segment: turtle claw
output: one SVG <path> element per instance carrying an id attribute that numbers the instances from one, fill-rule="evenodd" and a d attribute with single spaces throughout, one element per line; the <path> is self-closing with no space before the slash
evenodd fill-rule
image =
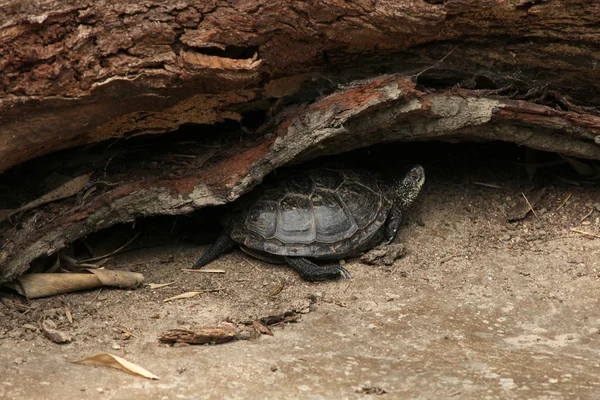
<path id="1" fill-rule="evenodd" d="M 352 280 L 352 277 L 349 271 L 348 271 L 343 267 L 340 265 L 336 265 L 338 266 L 332 267 L 339 270 L 339 273 L 340 277 L 345 279 Z"/>
<path id="2" fill-rule="evenodd" d="M 284 257 L 287 263 L 302 276 L 302 278 L 308 281 L 321 281 L 334 279 L 342 277 L 348 279 L 352 279 L 350 273 L 340 265 L 322 268 L 305 258 L 299 257 Z"/>

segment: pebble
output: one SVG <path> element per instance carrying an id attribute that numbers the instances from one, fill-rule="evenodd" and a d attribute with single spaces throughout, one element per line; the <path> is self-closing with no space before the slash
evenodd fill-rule
<path id="1" fill-rule="evenodd" d="M 23 324 L 22 327 L 23 328 L 27 330 L 33 331 L 37 331 L 38 329 L 37 327 L 31 324 Z"/>
<path id="2" fill-rule="evenodd" d="M 22 358 L 20 357 L 13 359 L 13 363 L 18 365 L 21 364 L 22 364 L 26 361 Z"/>

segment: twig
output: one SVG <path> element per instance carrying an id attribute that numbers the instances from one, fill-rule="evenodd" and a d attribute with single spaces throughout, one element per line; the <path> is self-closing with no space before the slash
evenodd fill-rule
<path id="1" fill-rule="evenodd" d="M 563 201 L 556 210 L 557 211 L 558 211 L 565 206 L 572 196 L 572 193 L 569 193 Z"/>
<path id="2" fill-rule="evenodd" d="M 219 288 L 201 289 L 197 290 L 204 293 L 206 293 L 219 292 L 228 289 L 225 287 L 219 287 Z"/>
<path id="3" fill-rule="evenodd" d="M 262 271 L 263 270 L 259 268 L 244 257 L 242 257 L 242 260 L 247 263 L 252 267 L 258 271 Z"/>
<path id="4" fill-rule="evenodd" d="M 413 76 L 415 82 L 417 80 L 420 75 L 429 70 L 435 67 L 441 63 L 456 50 L 459 46 L 457 45 L 451 50 L 443 57 L 439 60 L 437 62 L 421 71 L 417 74 Z"/>
<path id="5" fill-rule="evenodd" d="M 87 259 L 78 261 L 78 264 L 97 261 L 110 257 L 116 254 L 134 241 L 143 231 L 140 231 L 131 239 L 123 245 L 117 249 L 105 255 Z"/>
<path id="6" fill-rule="evenodd" d="M 481 182 L 472 182 L 473 184 L 485 187 L 497 189 L 509 189 L 506 187 L 500 186 L 498 185 Z"/>
<path id="7" fill-rule="evenodd" d="M 600 235 L 599 235 L 592 233 L 587 232 L 574 228 L 572 228 L 571 231 L 579 234 L 596 238 L 600 238 Z"/>
<path id="8" fill-rule="evenodd" d="M 594 208 L 592 208 L 589 212 L 584 215 L 579 221 L 580 224 L 585 220 L 594 212 Z"/>
<path id="9" fill-rule="evenodd" d="M 174 153 L 170 155 L 174 157 L 186 158 L 193 159 L 197 158 L 197 155 L 184 154 Z"/>
<path id="10" fill-rule="evenodd" d="M 531 211 L 532 211 L 536 218 L 538 218 L 538 216 L 534 209 L 533 208 L 533 207 L 523 192 L 522 195 L 523 196 Z"/>
<path id="11" fill-rule="evenodd" d="M 353 282 L 351 281 L 345 289 L 343 293 L 342 293 L 343 295 L 346 294 L 346 293 L 352 284 Z"/>
<path id="12" fill-rule="evenodd" d="M 96 295 L 88 304 L 91 305 L 97 300 L 101 293 L 103 289 L 104 288 L 100 288 L 97 294 Z"/>
<path id="13" fill-rule="evenodd" d="M 176 216 L 171 229 L 170 234 L 174 234 L 173 233 L 175 229 L 176 224 L 178 220 L 178 216 Z"/>
<path id="14" fill-rule="evenodd" d="M 221 274 L 225 274 L 226 272 L 225 270 L 221 269 L 183 269 L 181 270 L 185 272 L 202 273 L 208 273 Z"/>

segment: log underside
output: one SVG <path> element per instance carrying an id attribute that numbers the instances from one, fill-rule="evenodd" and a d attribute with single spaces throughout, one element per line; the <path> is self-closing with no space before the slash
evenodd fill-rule
<path id="1" fill-rule="evenodd" d="M 63 149 L 101 143 L 105 148 L 99 161 L 84 163 L 78 171 L 91 173 L 96 186 L 89 196 L 67 199 L 20 213 L 0 223 L 0 282 L 10 280 L 24 272 L 35 257 L 52 254 L 75 240 L 97 230 L 145 216 L 182 214 L 235 200 L 280 166 L 384 142 L 438 140 L 502 140 L 577 157 L 600 160 L 599 81 L 596 54 L 600 33 L 600 7 L 588 2 L 471 1 L 346 3 L 326 2 L 261 4 L 241 1 L 229 6 L 187 2 L 151 6 L 134 3 L 110 7 L 103 2 L 71 7 L 60 1 L 49 1 L 47 10 L 22 1 L 19 12 L 6 6 L 0 15 L 0 65 L 0 173 L 24 162 Z M 195 148 L 180 161 L 154 168 L 148 163 L 131 161 L 119 172 L 107 170 L 113 141 L 175 131 L 183 126 L 197 128 L 186 146 Z"/>

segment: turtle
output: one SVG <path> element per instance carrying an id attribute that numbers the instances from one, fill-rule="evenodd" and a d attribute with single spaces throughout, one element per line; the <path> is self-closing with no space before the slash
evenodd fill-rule
<path id="1" fill-rule="evenodd" d="M 192 268 L 199 269 L 216 259 L 224 253 L 239 246 L 248 253 L 263 260 L 288 264 L 306 281 L 319 281 L 342 277 L 351 279 L 350 273 L 340 265 L 322 267 L 314 263 L 313 259 L 342 259 L 355 256 L 374 247 L 383 241 L 390 243 L 395 239 L 404 212 L 412 204 L 424 184 L 425 174 L 422 166 L 416 165 L 409 168 L 407 173 L 400 178 L 389 181 L 380 179 L 369 171 L 326 167 L 297 171 L 271 185 L 264 185 L 249 195 L 244 195 L 222 219 L 222 229 L 213 243 Z"/>

